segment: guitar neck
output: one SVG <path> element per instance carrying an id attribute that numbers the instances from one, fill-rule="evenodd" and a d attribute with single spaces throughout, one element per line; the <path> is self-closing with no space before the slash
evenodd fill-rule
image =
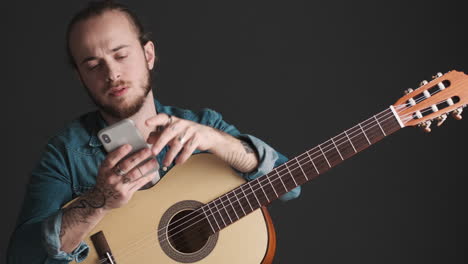
<path id="1" fill-rule="evenodd" d="M 269 203 L 295 188 L 315 178 L 349 158 L 403 127 L 396 110 L 392 106 L 387 109 L 354 126 L 349 129 L 305 152 L 291 159 L 287 162 L 275 168 L 269 173 L 244 184 L 203 206 L 202 209 L 214 233 L 220 230 L 253 211 Z"/>

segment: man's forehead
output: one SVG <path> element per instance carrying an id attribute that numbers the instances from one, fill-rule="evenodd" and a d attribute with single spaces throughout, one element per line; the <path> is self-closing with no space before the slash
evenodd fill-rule
<path id="1" fill-rule="evenodd" d="M 109 51 L 123 45 L 129 46 L 133 43 L 138 40 L 135 27 L 128 17 L 128 16 L 121 12 L 117 11 L 108 11 L 100 15 L 94 16 L 76 24 L 70 36 L 70 40 L 71 49 L 80 54 L 86 56 L 84 53 L 92 53 L 96 51 L 96 49 L 108 49 Z"/>

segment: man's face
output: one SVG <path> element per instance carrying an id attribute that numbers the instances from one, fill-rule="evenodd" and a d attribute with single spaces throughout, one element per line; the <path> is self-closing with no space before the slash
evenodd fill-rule
<path id="1" fill-rule="evenodd" d="M 92 99 L 100 109 L 110 116 L 120 119 L 129 117 L 139 111 L 151 89 L 150 82 L 150 71 L 154 64 L 154 47 L 152 42 L 148 42 L 142 49 L 134 26 L 124 13 L 117 11 L 108 11 L 100 15 L 78 22 L 74 27 L 70 35 L 70 49 L 77 66 L 78 73 L 82 82 Z"/>

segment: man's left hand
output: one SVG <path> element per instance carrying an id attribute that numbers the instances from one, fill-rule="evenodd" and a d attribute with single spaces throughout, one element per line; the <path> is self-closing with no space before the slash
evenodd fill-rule
<path id="1" fill-rule="evenodd" d="M 165 114 L 159 114 L 146 120 L 146 125 L 149 127 L 156 128 L 148 137 L 147 142 L 152 145 L 152 151 L 155 156 L 167 145 L 171 146 L 163 161 L 163 166 L 168 167 L 173 161 L 175 157 L 179 154 L 176 160 L 176 164 L 182 164 L 187 160 L 196 149 L 203 151 L 209 151 L 219 144 L 222 137 L 220 137 L 221 132 L 211 127 L 199 124 L 198 123 Z"/>

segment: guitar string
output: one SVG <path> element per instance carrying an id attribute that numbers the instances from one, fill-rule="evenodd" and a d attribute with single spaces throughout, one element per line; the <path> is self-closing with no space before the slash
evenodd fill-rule
<path id="1" fill-rule="evenodd" d="M 225 202 L 230 202 L 232 206 L 232 200 L 227 195 L 227 200 L 223 202 L 220 198 L 220 202 L 222 207 L 220 210 L 219 207 L 215 205 L 215 212 L 212 213 L 208 216 L 212 216 L 215 213 L 219 213 L 222 209 L 226 209 Z M 364 134 L 361 132 L 356 135 L 353 136 L 351 132 L 349 135 L 351 135 L 351 138 L 355 138 L 358 135 Z M 390 110 L 388 109 L 387 109 L 382 112 L 376 115 L 376 116 L 384 112 Z M 276 174 L 284 171 L 284 167 L 283 170 L 279 171 L 276 172 Z M 387 120 L 388 120 L 388 118 L 384 120 L 380 120 L 382 123 Z M 370 122 L 367 126 L 363 126 L 367 129 L 369 129 L 366 127 L 369 126 L 371 124 Z M 363 122 L 361 123 L 363 123 L 374 117 L 372 117 L 367 120 Z M 262 182 L 257 181 L 257 183 L 255 184 L 259 184 Z M 371 127 L 375 127 L 377 125 L 375 124 Z M 275 169 L 278 169 L 282 166 L 279 166 Z M 247 196 L 253 192 L 246 194 L 246 196 Z M 272 180 L 275 181 L 279 179 L 279 178 Z M 331 150 L 327 150 L 324 152 L 328 152 Z M 327 142 L 325 142 L 321 144 L 325 144 Z M 170 225 L 174 224 L 175 223 L 171 223 Z M 166 229 L 169 225 L 165 227 Z M 335 141 L 338 142 L 339 142 L 339 140 Z M 176 235 L 178 234 L 174 234 L 172 235 Z M 351 128 L 352 129 L 347 129 L 349 130 L 353 129 Z M 343 144 L 341 143 L 342 144 L 337 144 L 339 145 Z M 255 185 L 254 183 L 254 186 L 251 187 L 254 187 Z M 295 168 L 291 169 L 294 170 L 294 169 Z M 274 175 L 275 174 L 271 175 L 274 176 Z M 259 188 L 255 189 L 258 190 L 258 189 Z"/>
<path id="2" fill-rule="evenodd" d="M 119 253 L 120 259 L 121 260 L 125 257 L 122 255 L 127 255 L 122 252 Z M 149 243 L 144 247 L 139 247 L 138 249 L 143 249 L 147 246 L 153 245 Z M 225 202 L 221 200 L 220 202 L 224 205 L 225 205 Z M 192 229 L 191 233 L 193 234 L 193 233 L 197 231 Z M 216 210 L 214 213 L 210 215 L 210 216 L 214 214 L 215 212 L 216 214 Z M 165 242 L 165 240 L 160 241 L 163 242 Z M 218 209 L 217 205 L 216 208 L 217 209 Z M 220 210 L 219 210 L 220 212 L 223 208 Z M 178 234 L 174 234 L 174 236 L 176 235 Z M 133 251 L 131 252 L 135 252 L 135 253 L 137 252 Z M 228 199 L 230 200 L 229 196 Z M 245 201 L 244 204 L 246 204 Z M 154 241 L 157 242 L 157 240 Z M 175 241 L 174 239 L 173 242 Z M 139 251 L 141 250 L 137 250 Z M 131 255 L 133 255 L 132 253 Z"/>
<path id="3" fill-rule="evenodd" d="M 218 198 L 221 205 L 222 206 L 221 209 L 215 204 L 214 203 L 215 212 L 211 213 L 210 216 L 212 216 L 216 213 L 218 213 L 221 217 L 221 213 L 220 212 L 223 208 L 227 213 L 226 209 L 225 202 L 220 199 L 222 197 L 220 197 Z M 387 118 L 383 120 L 377 120 L 376 124 L 379 125 L 378 123 L 382 123 L 390 118 Z M 277 173 L 281 173 L 278 171 L 272 175 L 274 177 L 276 173 L 279 177 L 276 179 L 274 180 L 278 180 L 279 178 L 285 176 L 279 176 L 279 174 Z M 226 202 L 227 201 L 231 203 L 231 207 L 232 206 L 232 202 L 230 198 L 227 196 L 226 196 L 227 198 Z M 299 165 L 298 167 L 294 168 L 288 168 L 288 169 L 293 171 L 294 170 L 301 166 Z M 388 108 L 380 113 L 375 115 L 376 116 L 384 112 L 389 110 Z M 252 193 L 256 192 L 254 191 L 256 190 L 252 190 L 252 192 L 248 194 L 245 195 L 245 197 Z M 361 124 L 369 120 L 370 119 L 374 118 L 374 116 L 365 121 L 360 123 Z M 360 134 L 365 134 L 363 133 L 358 133 L 358 134 L 352 137 L 353 138 Z M 162 229 L 164 229 L 173 224 L 174 224 L 174 222 L 164 228 Z M 327 150 L 324 152 L 329 152 L 332 148 Z M 399 106 L 396 107 L 403 107 L 406 105 L 401 105 Z M 319 146 L 324 144 L 328 141 L 325 141 L 325 142 L 319 145 Z M 405 110 L 405 109 L 401 109 L 401 110 L 397 112 L 400 112 L 402 111 Z M 411 114 L 410 112 L 409 114 L 405 114 L 408 116 L 412 115 Z M 340 139 L 338 139 L 335 143 L 338 143 Z M 328 145 L 327 146 L 327 147 L 332 145 L 333 143 Z M 411 105 L 405 108 L 407 109 L 407 108 L 411 107 Z M 301 155 L 295 158 L 296 159 L 304 154 Z M 313 157 L 315 158 L 311 158 L 312 160 L 318 157 Z M 259 180 L 256 184 L 260 184 Z M 371 127 L 375 127 L 376 126 L 375 124 Z M 342 133 L 338 135 L 338 136 L 344 133 L 343 131 Z M 343 144 L 344 143 L 341 143 L 336 146 Z M 274 169 L 277 169 L 281 166 L 278 166 L 278 167 Z M 177 235 L 177 233 L 175 234 L 173 234 L 173 236 Z M 420 99 L 423 100 L 427 98 L 425 98 Z M 407 119 L 410 120 L 414 118 L 412 118 Z M 253 186 L 249 186 L 253 189 Z M 183 231 L 184 230 L 180 230 L 179 232 Z M 350 130 L 354 128 L 353 126 L 353 128 L 347 130 Z M 267 199 L 268 201 L 268 197 L 266 197 Z M 337 137 L 336 135 L 334 138 Z M 331 139 L 327 140 L 330 141 Z M 217 199 L 213 200 L 216 201 Z M 255 189 L 258 190 L 258 189 L 259 188 Z M 429 108 L 428 111 L 430 110 Z M 407 117 L 402 117 L 405 118 Z M 241 203 L 240 205 L 242 206 Z M 382 118 L 381 116 L 380 118 Z M 406 120 L 405 122 L 407 122 Z M 366 129 L 368 129 L 367 127 Z M 316 146 L 315 148 L 317 148 Z M 181 220 L 180 218 L 179 220 Z M 339 155 L 339 152 L 338 153 Z M 210 210 L 211 212 L 211 209 Z"/>
<path id="4" fill-rule="evenodd" d="M 223 205 L 221 206 L 225 205 L 225 202 L 220 199 L 220 203 Z M 220 208 L 222 209 L 214 212 L 216 213 L 217 212 L 218 213 L 223 209 L 227 210 L 226 209 L 224 206 L 224 208 Z M 215 205 L 216 209 L 215 210 L 219 209 L 217 205 L 216 207 L 216 203 Z M 228 196 L 227 198 L 229 199 L 229 202 L 231 202 L 231 200 Z M 178 234 L 173 234 L 176 235 Z M 375 127 L 375 124 L 374 125 Z"/>
<path id="5" fill-rule="evenodd" d="M 219 213 L 222 209 L 225 209 L 226 211 L 225 201 L 222 201 L 220 198 L 220 203 L 222 204 L 222 208 L 220 210 L 219 207 L 215 205 L 215 212 L 209 215 L 210 216 L 211 216 L 215 213 Z M 230 201 L 232 206 L 232 199 L 227 196 L 226 196 L 229 203 Z M 382 123 L 389 119 L 389 118 L 384 119 L 386 120 L 380 120 Z M 379 124 L 375 124 L 371 127 L 375 127 Z M 361 123 L 363 123 L 374 117 L 372 117 L 367 120 L 363 122 Z M 285 170 L 282 170 L 275 173 L 279 173 Z M 389 110 L 387 108 L 386 110 L 382 112 L 382 113 Z M 359 133 L 356 135 L 365 134 L 363 133 Z M 354 138 L 357 136 L 355 135 L 351 137 Z M 261 182 L 257 182 L 258 185 Z M 380 113 L 375 116 L 382 114 Z M 278 178 L 273 181 L 280 179 Z M 366 125 L 368 126 L 370 123 Z M 365 125 L 366 129 L 369 129 L 366 127 Z M 271 176 L 275 176 L 274 174 Z M 174 234 L 172 235 L 176 235 L 178 234 Z M 328 152 L 329 150 L 325 151 Z M 280 166 L 276 167 L 279 168 Z M 352 133 L 349 134 L 352 135 Z M 248 195 L 249 194 L 245 195 L 248 196 Z M 318 157 L 313 157 L 316 158 Z M 380 118 L 382 118 L 381 116 Z M 351 130 L 350 128 L 349 130 Z M 339 145 L 341 145 L 340 143 Z M 295 169 L 297 169 L 296 167 Z M 293 168 L 292 170 L 294 170 Z M 277 174 L 276 176 L 278 176 Z M 242 204 L 241 202 L 240 204 Z M 172 222 L 171 224 L 173 224 Z M 183 231 L 182 229 L 181 231 Z M 258 191 L 258 188 L 257 189 Z M 166 227 L 167 229 L 167 226 Z"/>
<path id="6" fill-rule="evenodd" d="M 221 202 L 224 204 L 224 202 L 222 200 Z"/>

